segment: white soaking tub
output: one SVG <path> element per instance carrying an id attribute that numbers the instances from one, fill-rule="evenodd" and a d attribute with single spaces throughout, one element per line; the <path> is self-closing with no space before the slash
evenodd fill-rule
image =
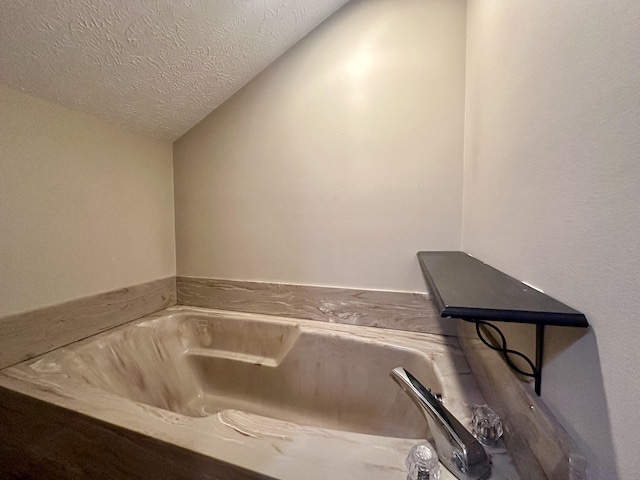
<path id="1" fill-rule="evenodd" d="M 403 460 L 411 446 L 429 435 L 426 422 L 409 398 L 390 377 L 391 369 L 402 365 L 433 391 L 442 393 L 447 407 L 463 421 L 468 420 L 468 404 L 484 402 L 455 338 L 433 335 L 189 307 L 173 307 L 1 371 L 0 385 L 88 416 L 100 422 L 126 429 L 168 445 L 218 461 L 207 468 L 220 468 L 218 476 L 197 476 L 192 478 L 246 478 L 226 473 L 224 465 L 235 465 L 256 478 L 309 479 L 406 479 Z M 441 479 L 454 478 L 445 471 Z M 492 478 L 514 478 L 496 474 Z M 204 468 L 199 464 L 192 467 L 198 471 Z"/>

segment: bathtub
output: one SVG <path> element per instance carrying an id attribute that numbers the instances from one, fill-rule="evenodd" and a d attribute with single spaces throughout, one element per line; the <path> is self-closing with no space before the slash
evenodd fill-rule
<path id="1" fill-rule="evenodd" d="M 144 450 L 156 464 L 167 456 L 159 453 L 173 447 L 197 456 L 197 462 L 187 455 L 182 466 L 173 457 L 168 467 L 189 473 L 183 478 L 376 479 L 405 479 L 406 471 L 403 461 L 409 449 L 421 439 L 430 437 L 424 418 L 388 375 L 394 367 L 403 366 L 434 391 L 442 393 L 447 407 L 463 422 L 469 420 L 469 405 L 484 402 L 455 338 L 434 335 L 190 307 L 173 307 L 1 371 L 0 385 L 95 420 L 100 428 L 115 428 L 114 443 L 103 448 L 121 452 L 127 449 L 116 442 L 132 440 L 122 431 L 135 433 L 138 443 L 151 439 Z M 514 470 L 506 468 L 491 478 L 518 478 Z M 509 464 L 507 452 L 503 452 L 502 463 Z M 100 458 L 80 460 L 100 464 Z M 454 478 L 445 470 L 441 479 Z M 70 430 L 88 428 L 69 426 Z"/>

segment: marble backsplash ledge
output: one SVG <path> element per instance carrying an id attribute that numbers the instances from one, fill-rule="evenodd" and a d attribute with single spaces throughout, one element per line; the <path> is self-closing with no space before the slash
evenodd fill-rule
<path id="1" fill-rule="evenodd" d="M 2 348 L 0 350 L 0 369 L 41 354 L 173 305 L 176 303 L 175 276 L 124 288 L 22 313 L 0 317 L 0 336 Z"/>
<path id="2" fill-rule="evenodd" d="M 523 480 L 565 480 L 574 478 L 570 470 L 571 463 L 584 458 L 583 454 L 576 443 L 559 423 L 545 404 L 535 393 L 532 386 L 527 382 L 519 380 L 498 352 L 486 347 L 476 335 L 474 323 L 459 320 L 458 325 L 458 339 L 485 399 L 502 419 L 505 431 L 504 439 Z"/>
<path id="3" fill-rule="evenodd" d="M 198 278 L 177 276 L 177 304 L 243 312 L 265 314 L 335 323 L 370 326 L 453 336 L 456 335 L 455 322 L 441 318 L 434 305 L 430 295 L 419 293 L 393 292 L 340 288 Z"/>

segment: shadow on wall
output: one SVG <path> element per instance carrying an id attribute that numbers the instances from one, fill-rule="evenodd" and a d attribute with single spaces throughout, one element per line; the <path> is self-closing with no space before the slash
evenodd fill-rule
<path id="1" fill-rule="evenodd" d="M 597 341 L 593 327 L 585 328 L 576 328 L 549 326 L 545 328 L 545 336 L 541 395 L 544 402 L 587 457 L 589 474 L 589 478 L 618 478 L 617 473 L 608 466 L 606 475 L 601 470 L 601 459 L 614 458 L 614 453 L 609 410 L 605 393 Z M 531 359 L 535 359 L 535 326 L 520 324 L 499 322 L 497 325 L 506 337 L 509 348 L 523 353 Z M 560 413 L 568 405 L 572 405 L 580 411 L 590 412 L 582 421 L 579 429 L 575 428 L 567 418 Z M 595 432 L 601 437 L 599 444 L 607 446 L 608 451 L 594 451 L 586 440 L 584 432 Z M 567 386 L 578 384 L 585 385 L 590 394 L 577 399 L 574 389 Z M 520 368 L 525 371 L 529 370 L 527 364 L 515 355 L 510 358 Z M 584 361 L 577 365 L 570 358 L 580 358 Z M 532 381 L 528 378 L 520 376 L 523 381 Z M 591 364 L 595 368 L 584 368 Z"/>
<path id="2" fill-rule="evenodd" d="M 615 458 L 609 412 L 605 393 L 599 353 L 596 337 L 593 327 L 585 328 L 573 328 L 554 326 L 547 326 L 545 330 L 545 341 L 543 363 L 541 395 L 542 399 L 585 455 L 588 462 L 589 478 L 618 478 L 615 465 L 607 462 L 606 473 L 601 471 L 601 459 Z M 535 358 L 535 325 L 495 322 L 504 334 L 509 348 L 523 353 L 531 359 Z M 582 419 L 580 431 L 572 426 L 572 422 L 559 412 L 566 410 L 567 405 L 589 414 Z M 583 433 L 597 431 L 600 438 L 598 442 L 608 450 L 593 451 Z M 575 396 L 575 390 L 568 385 L 582 384 L 590 391 L 588 396 Z M 529 366 L 521 359 L 513 355 L 509 358 L 524 371 L 530 371 Z M 533 379 L 518 375 L 521 380 L 529 382 Z M 580 364 L 571 360 L 580 357 Z"/>
<path id="3" fill-rule="evenodd" d="M 587 458 L 588 464 L 589 478 L 618 478 L 616 463 L 607 462 L 606 472 L 602 471 L 601 459 L 611 459 L 615 457 L 608 405 L 604 389 L 604 383 L 600 361 L 600 356 L 595 332 L 592 327 L 585 329 L 554 327 L 548 327 L 545 340 L 545 357 L 543 375 L 542 397 L 549 408 L 576 442 Z M 581 412 L 589 412 L 582 419 L 579 432 L 561 412 L 566 409 L 567 404 Z M 589 445 L 588 439 L 584 438 L 584 432 L 597 432 L 600 437 L 598 444 L 604 447 L 601 451 L 594 451 Z M 577 396 L 574 389 L 562 388 L 569 383 L 570 385 L 583 384 L 590 394 Z M 576 358 L 582 359 L 580 363 L 571 362 Z"/>

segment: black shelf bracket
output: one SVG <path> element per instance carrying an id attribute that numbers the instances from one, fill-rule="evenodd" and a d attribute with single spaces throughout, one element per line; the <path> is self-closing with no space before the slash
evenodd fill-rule
<path id="1" fill-rule="evenodd" d="M 544 325 L 536 325 L 536 356 L 535 363 L 523 353 L 508 348 L 506 338 L 500 329 L 496 326 L 484 320 L 466 320 L 475 323 L 477 334 L 482 343 L 493 350 L 500 352 L 504 359 L 511 369 L 523 376 L 534 378 L 534 388 L 536 393 L 540 396 L 541 388 L 542 367 L 544 344 Z M 486 339 L 481 329 L 482 326 L 490 328 L 498 334 L 500 346 L 494 345 L 491 341 Z M 520 357 L 528 364 L 530 371 L 524 371 L 513 362 L 509 355 L 514 355 Z"/>
<path id="2" fill-rule="evenodd" d="M 534 378 L 535 380 L 534 387 L 537 394 L 539 397 L 541 394 L 541 387 L 542 367 L 543 363 L 544 341 L 544 336 L 545 324 L 536 324 L 536 370 Z"/>
<path id="3" fill-rule="evenodd" d="M 476 324 L 476 331 L 481 341 L 490 348 L 500 352 L 510 367 L 521 375 L 534 378 L 534 390 L 540 396 L 544 348 L 545 325 L 587 328 L 589 325 L 584 314 L 470 256 L 463 252 L 448 252 L 418 252 L 418 259 L 427 284 L 442 317 L 449 318 L 458 318 Z M 522 353 L 508 348 L 505 336 L 498 327 L 488 321 L 536 324 L 535 362 Z M 481 330 L 481 326 L 492 329 L 497 335 L 498 347 L 485 338 Z M 524 371 L 511 360 L 510 355 L 515 355 L 525 360 L 532 371 Z"/>

